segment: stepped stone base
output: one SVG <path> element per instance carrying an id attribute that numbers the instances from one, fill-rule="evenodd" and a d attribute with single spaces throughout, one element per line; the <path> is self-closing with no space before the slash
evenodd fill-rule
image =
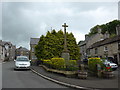
<path id="1" fill-rule="evenodd" d="M 62 58 L 66 59 L 64 60 L 69 60 L 70 56 L 69 53 L 63 52 L 62 54 Z"/>

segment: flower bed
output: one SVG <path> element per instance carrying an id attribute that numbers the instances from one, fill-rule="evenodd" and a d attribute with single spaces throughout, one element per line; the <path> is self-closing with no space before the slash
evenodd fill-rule
<path id="1" fill-rule="evenodd" d="M 75 60 L 70 60 L 66 61 L 62 58 L 53 58 L 49 60 L 43 60 L 43 65 L 47 66 L 48 68 L 60 70 L 69 71 L 77 71 L 78 69 L 77 61 Z"/>
<path id="2" fill-rule="evenodd" d="M 75 71 L 66 71 L 54 69 L 51 69 L 47 67 L 44 65 L 40 65 L 38 66 L 42 67 L 47 71 L 53 72 L 61 74 L 63 74 L 68 77 L 73 77 L 79 72 Z"/>

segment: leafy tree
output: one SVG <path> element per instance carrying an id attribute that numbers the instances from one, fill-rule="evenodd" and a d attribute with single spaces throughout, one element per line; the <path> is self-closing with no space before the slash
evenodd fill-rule
<path id="1" fill-rule="evenodd" d="M 43 36 L 41 36 L 39 41 L 35 48 L 35 53 L 38 59 L 41 60 L 46 59 L 50 59 L 54 57 L 61 57 L 62 51 L 63 53 L 64 43 L 64 35 L 62 30 L 60 30 L 57 32 L 54 30 L 53 29 L 50 33 L 49 30 L 46 35 L 46 36 L 41 35 Z M 73 59 L 78 60 L 80 58 L 79 49 L 79 48 L 76 42 L 76 39 L 75 39 L 73 34 L 71 33 L 69 33 L 71 34 L 67 33 L 67 42 L 68 48 L 70 52 L 70 59 Z"/>
<path id="2" fill-rule="evenodd" d="M 94 26 L 94 27 L 90 29 L 90 33 L 88 35 L 90 36 L 96 34 L 98 31 L 97 30 L 99 26 L 100 25 L 98 25 Z"/>
<path id="3" fill-rule="evenodd" d="M 108 31 L 111 37 L 116 35 L 116 27 L 119 23 L 120 25 L 120 21 L 118 20 L 114 20 L 105 24 L 99 25 L 97 25 L 90 29 L 90 31 L 88 35 L 90 36 L 96 34 L 98 32 L 97 29 L 99 26 L 102 30 L 102 34 L 103 34 L 107 31 Z"/>

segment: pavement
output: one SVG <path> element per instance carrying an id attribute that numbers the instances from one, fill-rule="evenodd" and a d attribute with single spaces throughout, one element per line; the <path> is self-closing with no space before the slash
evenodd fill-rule
<path id="1" fill-rule="evenodd" d="M 118 80 L 119 82 L 118 78 L 119 78 L 118 74 L 118 70 L 114 71 L 115 75 L 115 77 L 113 78 L 108 78 L 110 79 L 106 78 L 100 78 L 92 76 L 88 76 L 88 78 L 86 79 L 78 79 L 77 77 L 75 78 L 69 78 L 64 76 L 64 75 L 51 72 L 47 72 L 43 67 L 37 66 L 31 66 L 31 70 L 38 75 L 44 78 L 57 83 L 70 87 L 82 90 L 116 90 L 120 90 L 120 89 L 118 89 L 118 82 L 119 84 Z"/>

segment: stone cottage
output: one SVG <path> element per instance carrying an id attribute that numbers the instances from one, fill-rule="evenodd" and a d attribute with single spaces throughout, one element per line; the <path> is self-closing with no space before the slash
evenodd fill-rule
<path id="1" fill-rule="evenodd" d="M 83 41 L 79 43 L 80 50 L 82 55 L 81 59 L 83 59 L 89 56 L 93 56 L 105 58 L 105 57 L 110 58 L 114 61 L 112 62 L 118 63 L 116 64 L 120 64 L 120 26 L 118 26 L 120 25 L 116 26 L 116 29 L 117 35 L 113 37 L 109 37 L 109 33 L 107 32 L 103 35 L 99 34 L 101 33 L 99 32 L 95 35 L 94 36 L 85 38 L 85 41 Z M 82 43 L 84 42 L 84 44 Z"/>
<path id="2" fill-rule="evenodd" d="M 20 47 L 16 49 L 16 57 L 19 56 L 27 56 L 29 59 L 29 50 L 23 47 Z"/>
<path id="3" fill-rule="evenodd" d="M 31 59 L 32 63 L 35 63 L 37 59 L 37 57 L 35 55 L 35 47 L 38 43 L 39 42 L 39 38 L 30 38 L 30 61 Z"/>

